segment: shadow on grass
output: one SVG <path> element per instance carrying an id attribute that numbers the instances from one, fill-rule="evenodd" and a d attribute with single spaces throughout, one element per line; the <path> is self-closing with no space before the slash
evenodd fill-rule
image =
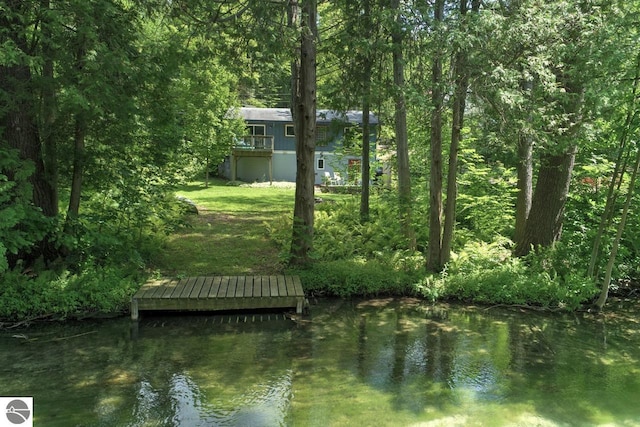
<path id="1" fill-rule="evenodd" d="M 262 223 L 270 216 L 261 211 L 253 211 L 248 209 L 244 212 L 227 214 L 202 209 L 200 215 L 191 217 L 189 221 L 190 227 L 182 229 L 170 236 L 165 247 L 153 262 L 163 275 L 173 276 L 182 275 L 190 276 L 197 275 L 243 275 L 248 274 L 263 275 L 280 274 L 283 270 L 278 250 L 269 238 Z"/>

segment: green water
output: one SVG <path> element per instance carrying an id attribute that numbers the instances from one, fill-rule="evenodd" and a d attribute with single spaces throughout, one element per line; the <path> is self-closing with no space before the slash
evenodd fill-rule
<path id="1" fill-rule="evenodd" d="M 134 329 L 128 319 L 38 325 L 27 329 L 0 331 L 0 396 L 34 396 L 35 426 L 443 426 L 640 426 L 640 307 L 619 308 L 605 316 L 544 314 L 511 309 L 434 306 L 414 301 L 372 300 L 360 302 L 323 301 L 313 306 L 309 321 L 295 322 L 282 316 L 248 315 L 145 316 Z"/>

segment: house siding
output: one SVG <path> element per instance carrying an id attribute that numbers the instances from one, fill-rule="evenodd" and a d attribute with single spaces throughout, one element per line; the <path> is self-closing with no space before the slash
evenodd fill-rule
<path id="1" fill-rule="evenodd" d="M 238 157 L 237 161 L 236 170 L 237 179 L 246 182 L 269 182 L 269 163 L 264 158 L 254 157 Z"/>

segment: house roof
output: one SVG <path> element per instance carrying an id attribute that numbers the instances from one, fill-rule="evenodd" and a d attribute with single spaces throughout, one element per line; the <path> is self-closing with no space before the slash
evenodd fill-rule
<path id="1" fill-rule="evenodd" d="M 244 120 L 261 121 L 291 122 L 293 121 L 290 109 L 286 108 L 267 108 L 243 107 L 238 110 L 240 115 Z M 332 110 L 317 110 L 316 115 L 318 123 L 328 123 L 337 120 L 349 123 L 362 124 L 363 115 L 361 111 L 350 110 L 345 112 L 340 112 Z M 370 124 L 378 124 L 378 119 L 374 114 L 370 113 L 369 118 Z"/>

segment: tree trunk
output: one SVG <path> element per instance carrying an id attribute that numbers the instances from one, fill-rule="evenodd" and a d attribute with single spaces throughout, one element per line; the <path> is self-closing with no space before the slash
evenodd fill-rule
<path id="1" fill-rule="evenodd" d="M 429 246 L 427 264 L 428 269 L 435 272 L 440 271 L 443 266 L 441 233 L 442 229 L 442 117 L 443 101 L 442 78 L 442 49 L 439 43 L 434 54 L 432 69 L 432 102 L 433 106 L 431 118 L 430 151 L 431 155 L 430 170 L 430 185 L 429 190 L 430 194 L 429 219 Z M 435 31 L 441 32 L 444 12 L 444 0 L 436 0 L 434 13 L 435 23 Z"/>
<path id="2" fill-rule="evenodd" d="M 65 227 L 65 231 L 69 234 L 74 234 L 74 224 L 79 216 L 79 212 L 82 190 L 82 182 L 84 170 L 85 156 L 85 142 L 87 127 L 87 120 L 85 111 L 79 106 L 77 106 L 78 110 L 75 116 L 74 145 L 73 168 L 71 190 L 69 203 Z M 75 83 L 78 90 L 82 92 L 82 77 L 86 52 L 86 42 L 80 30 L 78 45 L 75 57 Z"/>
<path id="3" fill-rule="evenodd" d="M 403 52 L 402 20 L 399 0 L 392 0 L 392 6 L 396 14 L 396 23 L 392 34 L 393 52 L 393 65 L 395 109 L 395 124 L 398 178 L 398 185 L 400 221 L 404 236 L 407 240 L 409 249 L 416 250 L 416 238 L 412 223 L 412 208 L 411 185 L 408 146 L 408 139 L 405 98 L 404 92 L 405 88 Z"/>
<path id="4" fill-rule="evenodd" d="M 43 86 L 41 95 L 42 99 L 42 106 L 41 137 L 43 146 L 44 158 L 44 168 L 45 178 L 48 182 L 51 189 L 51 202 L 57 213 L 59 203 L 58 188 L 58 167 L 57 144 L 56 136 L 54 131 L 56 119 L 56 105 L 55 90 L 54 67 L 54 47 L 52 44 L 53 31 L 50 17 L 50 0 L 41 0 L 42 18 L 41 22 L 42 32 L 42 43 L 43 65 L 42 74 Z"/>
<path id="5" fill-rule="evenodd" d="M 634 189 L 638 171 L 640 164 L 640 150 L 637 150 L 635 162 L 627 194 L 626 200 L 617 230 L 615 238 L 612 245 L 606 269 L 605 277 L 602 284 L 601 291 L 598 299 L 594 305 L 597 310 L 602 310 L 608 298 L 608 294 L 614 265 L 619 245 L 625 226 L 627 216 L 634 192 Z"/>
<path id="6" fill-rule="evenodd" d="M 372 66 L 371 55 L 368 51 L 364 53 L 363 61 L 363 83 L 362 134 L 361 187 L 360 216 L 360 220 L 364 222 L 368 221 L 370 215 L 369 210 L 370 188 L 369 184 L 370 178 L 370 125 L 369 121 L 371 90 L 371 70 Z M 370 38 L 372 24 L 371 19 L 370 0 L 365 0 L 364 5 L 364 14 L 363 19 L 364 21 L 365 35 Z"/>
<path id="7" fill-rule="evenodd" d="M 294 265 L 303 266 L 310 263 L 310 252 L 312 248 L 314 219 L 314 189 L 315 173 L 314 162 L 316 127 L 316 45 L 317 30 L 316 19 L 316 0 L 303 0 L 302 5 L 301 39 L 300 60 L 300 70 L 298 82 L 299 98 L 298 104 L 293 106 L 295 110 L 294 117 L 296 133 L 296 158 L 297 164 L 295 202 L 294 209 L 291 255 L 290 263 Z"/>
<path id="8" fill-rule="evenodd" d="M 369 101 L 369 94 L 367 93 L 364 98 L 363 107 L 362 132 L 363 132 L 362 145 L 361 184 L 360 218 L 363 223 L 369 220 L 369 204 L 370 188 L 369 184 L 370 178 L 370 140 L 369 136 L 370 132 L 369 114 L 370 110 Z"/>
<path id="9" fill-rule="evenodd" d="M 577 148 L 573 141 L 582 122 L 581 112 L 584 100 L 584 88 L 577 78 L 558 69 L 556 78 L 565 90 L 558 103 L 561 108 L 559 112 L 564 118 L 563 126 L 566 130 L 564 134 L 558 136 L 563 152 L 558 147 L 550 148 L 541 156 L 537 182 L 532 196 L 531 207 L 524 229 L 521 240 L 516 241 L 515 255 L 520 256 L 526 256 L 533 248 L 550 246 L 560 239 L 564 215 L 564 209 L 568 195 Z"/>
<path id="10" fill-rule="evenodd" d="M 596 264 L 598 259 L 600 246 L 604 231 L 613 214 L 613 207 L 617 198 L 618 191 L 622 182 L 624 174 L 626 159 L 629 154 L 627 149 L 630 130 L 633 120 L 637 113 L 637 100 L 638 85 L 640 81 L 640 54 L 638 54 L 636 60 L 635 75 L 624 124 L 619 138 L 618 153 L 613 173 L 608 188 L 605 207 L 600 220 L 598 229 L 594 241 L 587 274 L 591 277 L 595 276 L 597 271 Z"/>
<path id="11" fill-rule="evenodd" d="M 28 64 L 15 64 L 11 65 L 0 65 L 0 90 L 6 94 L 7 98 L 12 100 L 10 108 L 5 110 L 0 118 L 0 129 L 3 129 L 3 140 L 8 142 L 9 146 L 19 150 L 21 158 L 32 161 L 35 167 L 35 171 L 30 180 L 33 186 L 33 201 L 35 206 L 41 209 L 45 216 L 52 217 L 57 215 L 58 209 L 54 195 L 54 190 L 46 176 L 41 143 L 36 118 L 36 104 L 38 96 L 33 84 L 31 71 Z M 17 47 L 26 56 L 30 55 L 26 39 L 28 20 L 26 16 L 30 7 L 29 3 L 18 0 L 7 0 L 6 4 L 7 10 L 0 15 L 0 28 L 4 29 L 0 37 L 0 44 L 9 43 Z"/>
<path id="12" fill-rule="evenodd" d="M 516 201 L 516 211 L 514 241 L 517 242 L 523 241 L 527 219 L 531 208 L 533 188 L 533 140 L 527 131 L 519 133 L 518 138 L 517 154 L 518 158 L 516 167 L 517 173 L 517 187 L 518 191 Z M 528 81 L 521 84 L 521 89 L 530 91 L 532 86 L 532 82 Z"/>
<path id="13" fill-rule="evenodd" d="M 531 249 L 540 246 L 549 246 L 558 240 L 561 235 L 565 203 L 567 199 L 577 148 L 572 145 L 564 154 L 546 154 L 541 159 L 541 164 L 532 200 L 531 208 L 524 232 L 522 240 L 517 243 L 515 252 L 517 256 L 523 256 L 529 253 Z"/>
<path id="14" fill-rule="evenodd" d="M 39 91 L 34 86 L 28 58 L 31 54 L 25 37 L 29 31 L 25 26 L 30 24 L 27 18 L 31 5 L 21 0 L 7 0 L 5 4 L 5 10 L 0 15 L 0 45 L 12 45 L 24 55 L 23 62 L 9 65 L 0 65 L 0 95 L 12 101 L 0 111 L 0 136 L 2 143 L 18 151 L 21 159 L 33 162 L 34 172 L 29 178 L 32 188 L 32 204 L 41 210 L 42 214 L 48 217 L 56 217 L 58 208 L 55 190 L 46 173 L 39 130 L 37 124 L 37 107 Z M 45 235 L 41 241 L 13 257 L 14 261 L 20 259 L 30 262 L 43 255 L 46 261 L 57 257 L 57 251 L 49 241 L 49 235 Z M 9 179 L 13 179 L 15 171 L 4 171 Z"/>
<path id="15" fill-rule="evenodd" d="M 450 258 L 456 218 L 457 185 L 458 154 L 460 142 L 462 138 L 461 133 L 464 123 L 464 117 L 469 79 L 468 75 L 467 54 L 465 48 L 458 46 L 453 65 L 455 78 L 454 87 L 454 93 L 452 105 L 452 118 L 451 141 L 448 168 L 447 187 L 447 195 L 445 207 L 445 219 L 443 232 L 441 261 L 442 265 L 446 264 Z M 460 0 L 460 14 L 463 21 L 461 29 L 467 31 L 467 0 Z M 480 5 L 479 1 L 473 1 L 472 6 L 472 12 L 478 12 Z"/>
<path id="16" fill-rule="evenodd" d="M 74 234 L 74 229 L 73 225 L 79 215 L 79 211 L 82 189 L 82 185 L 85 157 L 85 153 L 86 119 L 83 112 L 78 112 L 76 118 L 74 136 L 74 147 L 73 166 L 71 190 L 69 203 L 65 227 L 65 231 L 69 234 Z"/>

